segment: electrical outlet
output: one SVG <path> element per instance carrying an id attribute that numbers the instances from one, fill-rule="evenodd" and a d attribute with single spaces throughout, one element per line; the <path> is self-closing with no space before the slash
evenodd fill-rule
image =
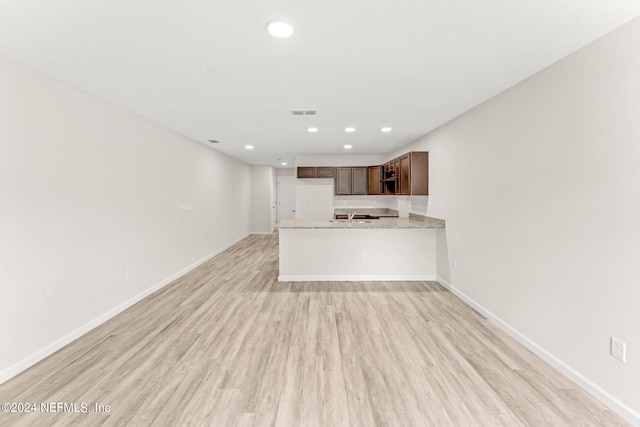
<path id="1" fill-rule="evenodd" d="M 362 251 L 362 254 L 361 255 L 363 260 L 365 260 L 367 257 L 367 253 L 366 251 Z"/>
<path id="2" fill-rule="evenodd" d="M 459 266 L 458 261 L 459 260 L 453 260 L 452 264 L 453 268 L 453 269 L 457 271 Z"/>
<path id="3" fill-rule="evenodd" d="M 125 279 L 128 280 L 132 277 L 132 270 L 131 268 L 127 268 L 125 271 Z"/>
<path id="4" fill-rule="evenodd" d="M 611 356 L 625 363 L 626 363 L 626 343 L 616 338 L 611 337 L 611 349 L 610 347 Z"/>

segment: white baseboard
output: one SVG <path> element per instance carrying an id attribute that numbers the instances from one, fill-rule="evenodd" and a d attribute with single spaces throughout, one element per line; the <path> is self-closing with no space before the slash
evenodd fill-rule
<path id="1" fill-rule="evenodd" d="M 640 426 L 640 414 L 585 377 L 542 347 L 518 331 L 468 296 L 440 277 L 436 277 L 436 281 L 455 295 L 495 324 L 512 337 L 522 344 L 531 351 L 601 402 L 610 409 L 635 426 Z"/>
<path id="2" fill-rule="evenodd" d="M 320 281 L 436 281 L 436 275 L 353 275 L 280 275 L 277 281 L 286 281 L 290 282 L 305 281 L 315 282 Z"/>
<path id="3" fill-rule="evenodd" d="M 0 372 L 0 384 L 2 384 L 63 347 L 125 310 L 136 303 L 160 289 L 192 270 L 236 244 L 247 236 L 247 235 L 230 243 L 175 273 L 137 295 L 113 308 L 100 316 L 83 325 L 44 347 L 22 360 Z"/>

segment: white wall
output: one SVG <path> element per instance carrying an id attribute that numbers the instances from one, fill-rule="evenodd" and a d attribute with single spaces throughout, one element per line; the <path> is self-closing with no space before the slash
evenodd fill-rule
<path id="1" fill-rule="evenodd" d="M 295 168 L 291 167 L 292 168 L 276 168 L 275 171 L 275 175 L 278 176 L 295 176 Z"/>
<path id="2" fill-rule="evenodd" d="M 184 270 L 245 236 L 249 230 L 250 174 L 247 165 L 102 101 L 0 57 L 0 226 L 0 382 L 13 375 L 116 312 L 127 304 Z M 130 268 L 130 279 L 124 278 Z"/>
<path id="3" fill-rule="evenodd" d="M 275 168 L 268 165 L 251 165 L 251 224 L 250 228 L 251 232 L 260 234 L 273 232 L 275 223 L 275 184 L 274 180 L 275 176 Z"/>
<path id="4" fill-rule="evenodd" d="M 401 150 L 428 150 L 430 154 L 430 178 L 429 215 L 447 219 L 447 227 L 440 237 L 438 274 L 458 290 L 496 316 L 540 350 L 611 405 L 639 424 L 640 386 L 640 214 L 640 20 L 637 19 L 489 101 Z M 609 340 L 612 335 L 628 343 L 626 365 L 609 356 Z M 457 271 L 450 265 L 456 260 Z"/>

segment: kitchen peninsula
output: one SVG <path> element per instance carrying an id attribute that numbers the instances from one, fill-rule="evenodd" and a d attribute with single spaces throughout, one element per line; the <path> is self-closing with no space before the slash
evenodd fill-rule
<path id="1" fill-rule="evenodd" d="M 279 224 L 279 281 L 396 281 L 435 280 L 436 270 L 436 231 L 445 227 L 444 220 L 410 213 L 409 218 L 385 217 L 369 220 L 333 220 L 323 219 L 285 220 Z"/>

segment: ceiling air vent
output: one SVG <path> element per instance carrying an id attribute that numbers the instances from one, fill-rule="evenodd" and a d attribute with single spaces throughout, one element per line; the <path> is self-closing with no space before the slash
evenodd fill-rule
<path id="1" fill-rule="evenodd" d="M 213 139 L 209 139 L 211 140 L 207 140 L 211 143 L 212 143 L 216 144 L 220 142 L 220 141 Z"/>
<path id="2" fill-rule="evenodd" d="M 317 114 L 317 110 L 291 110 L 292 114 L 296 116 L 312 116 Z"/>

